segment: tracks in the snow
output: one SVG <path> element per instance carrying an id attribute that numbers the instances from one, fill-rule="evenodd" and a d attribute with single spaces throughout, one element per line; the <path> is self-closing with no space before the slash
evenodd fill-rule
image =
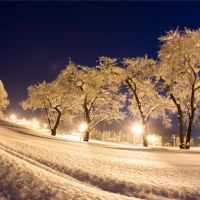
<path id="1" fill-rule="evenodd" d="M 69 181 L 75 182 L 90 188 L 93 189 L 100 190 L 106 192 L 108 192 L 114 195 L 118 194 L 119 195 L 120 195 L 126 199 L 138 199 L 138 197 L 130 196 L 128 196 L 125 194 L 113 191 L 108 188 L 108 189 L 100 187 L 99 186 L 99 185 L 92 184 L 91 182 L 87 182 L 77 177 L 76 177 L 72 174 L 73 175 L 68 175 L 68 174 L 64 172 L 60 172 L 59 170 L 54 169 L 50 166 L 48 166 L 27 156 L 22 153 L 17 152 L 1 144 L 0 145 L 0 150 L 1 150 L 16 158 L 28 163 L 32 165 L 48 172 L 56 176 L 58 176 L 61 178 L 63 178 Z M 58 189 L 64 190 L 66 189 L 62 186 L 58 186 L 57 185 Z"/>
<path id="2" fill-rule="evenodd" d="M 52 174 L 80 184 L 83 185 L 90 187 L 91 189 L 94 188 L 98 190 L 101 190 L 105 192 L 110 192 L 108 193 L 114 194 L 118 193 L 124 197 L 132 199 L 140 198 L 144 199 L 145 197 L 146 189 L 148 189 L 148 186 L 145 190 L 145 188 L 139 188 L 133 186 L 135 185 L 129 186 L 127 189 L 127 186 L 125 182 L 113 182 L 112 184 L 108 185 L 106 185 L 110 183 L 102 179 L 102 183 L 99 183 L 99 178 L 97 177 L 92 177 L 91 178 L 89 174 L 82 174 L 82 177 L 80 173 L 82 173 L 80 170 L 79 173 L 71 174 L 70 171 L 66 171 L 62 172 L 51 166 L 46 165 L 41 162 L 40 161 L 33 158 L 30 158 L 22 153 L 16 151 L 1 144 L 0 145 L 0 150 L 2 150 L 11 155 L 28 163 L 46 171 Z M 132 190 L 132 191 L 129 196 L 127 194 L 125 190 L 125 189 Z M 141 191 L 144 192 L 143 194 L 140 194 Z M 60 189 L 65 189 L 61 187 Z M 155 192 L 155 195 L 159 195 L 157 194 Z M 164 197 L 166 197 L 165 194 Z"/>
<path id="3" fill-rule="evenodd" d="M 46 171 L 48 171 L 48 172 L 60 177 L 65 178 L 68 180 L 77 182 L 81 184 L 84 184 L 84 183 L 76 179 L 71 176 L 54 169 L 39 162 L 33 159 L 28 157 L 21 153 L 15 151 L 2 145 L 1 143 L 0 145 L 0 149 L 13 156 L 24 161 L 29 163 L 30 164 L 35 166 Z M 90 185 L 85 183 L 85 186 L 86 185 L 92 187 L 96 187 L 92 185 Z"/>
<path id="4" fill-rule="evenodd" d="M 156 197 L 168 199 L 171 195 L 177 199 L 192 199 L 192 194 L 188 194 L 188 198 L 187 198 L 186 194 L 180 194 L 174 190 L 163 188 L 157 187 L 153 188 L 147 184 L 143 183 L 141 185 L 135 181 L 130 182 L 119 179 L 113 176 L 104 176 L 103 172 L 102 175 L 97 175 L 92 171 L 85 170 L 81 167 L 73 168 L 69 165 L 67 163 L 63 164 L 62 162 L 55 162 L 55 159 L 51 160 L 51 157 L 47 159 L 42 155 L 39 157 L 37 156 L 40 149 L 40 145 L 37 149 L 30 149 L 29 153 L 23 148 L 24 147 L 15 149 L 12 145 L 12 138 L 11 141 L 11 145 L 7 146 L 7 142 L 0 142 L 0 149 L 20 159 L 48 172 L 52 174 L 80 184 L 86 186 L 90 189 L 94 188 L 100 191 L 109 192 L 113 195 L 117 193 L 121 195 L 121 197 L 128 198 L 135 198 L 133 197 L 149 199 L 149 193 Z M 21 136 L 16 140 L 21 142 L 17 144 L 20 147 L 25 143 L 20 139 L 24 139 L 23 135 L 29 136 L 25 139 L 29 140 L 28 144 L 31 146 L 31 141 L 33 137 L 43 140 L 49 140 L 49 142 L 53 142 L 53 140 L 59 143 L 66 143 L 74 145 L 84 147 L 88 150 L 91 146 L 90 145 L 100 148 L 110 148 L 114 149 L 117 147 L 112 147 L 105 145 L 91 144 L 87 145 L 83 143 L 73 142 L 68 141 L 50 137 L 46 136 L 38 135 L 33 132 L 32 134 L 29 129 L 24 129 L 18 126 L 14 127 L 9 127 L 4 126 L 1 130 L 9 130 L 11 134 L 9 135 L 15 134 Z M 11 138 L 6 135 L 6 140 Z M 36 150 L 37 154 L 34 154 L 35 150 Z M 130 150 L 129 148 L 125 150 Z M 48 153 L 44 155 L 49 155 Z M 76 159 L 73 161 L 76 162 Z M 123 169 L 126 170 L 126 168 Z"/>

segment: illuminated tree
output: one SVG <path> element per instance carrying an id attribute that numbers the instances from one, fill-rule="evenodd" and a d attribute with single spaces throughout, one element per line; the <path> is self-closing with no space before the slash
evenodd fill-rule
<path id="1" fill-rule="evenodd" d="M 180 143 L 180 148 L 190 148 L 190 142 L 192 130 L 192 126 L 194 125 L 196 119 L 198 119 L 198 114 L 197 109 L 199 108 L 200 94 L 200 78 L 199 74 L 200 68 L 200 30 L 192 31 L 186 28 L 183 32 L 178 30 L 168 32 L 166 35 L 161 37 L 160 40 L 163 43 L 159 52 L 160 66 L 160 74 L 163 84 L 165 91 L 171 99 L 174 104 L 175 109 L 178 114 L 179 129 Z M 186 140 L 184 145 L 184 122 L 187 123 Z"/>
<path id="2" fill-rule="evenodd" d="M 155 74 L 157 70 L 155 61 L 146 57 L 128 59 L 124 59 L 123 63 L 125 67 L 120 67 L 117 63 L 116 59 L 107 58 L 105 57 L 101 57 L 101 62 L 104 67 L 110 74 L 112 82 L 115 82 L 121 90 L 124 90 L 123 86 L 129 90 L 127 92 L 129 104 L 128 108 L 133 116 L 140 119 L 142 123 L 143 127 L 143 131 L 142 135 L 143 139 L 143 145 L 148 147 L 147 136 L 148 132 L 147 127 L 150 118 L 157 118 L 159 117 L 163 119 L 163 123 L 169 126 L 170 121 L 166 114 L 166 108 L 169 104 L 168 99 L 158 94 L 157 88 L 156 87 L 157 83 L 155 79 Z"/>
<path id="3" fill-rule="evenodd" d="M 9 104 L 8 95 L 5 89 L 2 81 L 0 79 L 0 118 L 2 116 L 2 112 L 8 105 Z"/>
<path id="4" fill-rule="evenodd" d="M 44 82 L 37 85 L 33 85 L 31 86 L 27 89 L 28 93 L 28 99 L 24 101 L 21 103 L 24 109 L 31 109 L 33 110 L 40 109 L 45 112 L 51 132 L 52 135 L 55 136 L 58 127 L 61 119 L 66 121 L 71 119 L 72 114 L 74 109 L 74 104 L 77 98 L 76 97 L 73 92 L 72 88 L 70 86 L 63 88 L 56 80 L 50 83 L 46 83 Z"/>
<path id="5" fill-rule="evenodd" d="M 155 78 L 155 74 L 157 70 L 155 61 L 146 57 L 140 57 L 142 58 L 125 59 L 124 64 L 126 65 L 124 77 L 124 83 L 132 93 L 129 99 L 130 104 L 129 109 L 134 116 L 140 118 L 142 122 L 143 128 L 143 145 L 148 146 L 147 140 L 147 136 L 148 132 L 147 126 L 150 118 L 156 118 L 161 117 L 166 124 L 169 125 L 170 121 L 166 114 L 166 108 L 168 104 L 168 99 L 158 94 L 156 85 L 157 85 Z"/>
<path id="6" fill-rule="evenodd" d="M 85 123 L 87 124 L 87 128 L 85 132 L 84 141 L 89 141 L 90 132 L 94 129 L 96 125 L 103 121 L 111 122 L 114 120 L 119 120 L 124 118 L 124 114 L 121 110 L 124 105 L 123 97 L 116 95 L 117 89 L 110 85 L 108 80 L 106 76 L 103 72 L 99 67 L 90 67 L 77 65 L 74 63 L 70 62 L 66 69 L 62 71 L 58 78 L 62 84 L 64 84 L 69 81 L 75 89 L 79 102 L 82 107 L 82 113 L 84 117 Z"/>

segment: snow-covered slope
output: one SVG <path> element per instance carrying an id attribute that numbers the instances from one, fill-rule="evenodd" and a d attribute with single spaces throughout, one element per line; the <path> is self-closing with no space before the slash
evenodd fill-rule
<path id="1" fill-rule="evenodd" d="M 200 153 L 196 151 L 187 152 L 183 151 L 160 149 L 146 149 L 140 148 L 126 149 L 120 146 L 112 145 L 65 141 L 49 136 L 45 136 L 29 129 L 10 124 L 1 123 L 0 132 L 0 195 L 6 199 L 81 199 L 133 199 L 138 198 L 151 200 L 156 199 L 160 200 L 165 199 L 200 199 Z"/>

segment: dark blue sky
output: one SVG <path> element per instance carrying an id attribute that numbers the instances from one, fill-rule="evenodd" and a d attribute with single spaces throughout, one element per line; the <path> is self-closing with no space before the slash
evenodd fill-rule
<path id="1" fill-rule="evenodd" d="M 200 2 L 125 2 L 112 2 L 108 3 L 104 2 L 76 2 L 72 3 L 68 2 L 20 2 L 0 2 L 0 77 L 3 81 L 9 94 L 11 104 L 9 108 L 9 112 L 23 111 L 18 104 L 22 100 L 26 98 L 26 88 L 31 84 L 45 80 L 52 80 L 65 65 L 68 58 L 69 57 L 81 64 L 94 64 L 98 56 L 131 57 L 147 55 L 156 58 L 156 53 L 159 47 L 158 37 L 166 31 L 177 27 L 184 28 L 184 27 L 197 28 L 200 26 L 200 17 L 199 13 L 200 7 Z"/>

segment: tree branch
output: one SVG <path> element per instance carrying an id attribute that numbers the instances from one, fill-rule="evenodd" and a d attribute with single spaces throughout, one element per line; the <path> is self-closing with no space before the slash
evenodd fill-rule
<path id="1" fill-rule="evenodd" d="M 125 80 L 128 86 L 132 91 L 135 97 L 136 101 L 139 111 L 140 115 L 144 124 L 145 121 L 145 117 L 143 112 L 142 109 L 141 103 L 137 94 L 137 90 L 136 83 L 133 81 L 132 80 L 133 79 L 129 78 Z M 132 86 L 130 82 L 130 80 L 132 81 L 134 85 L 134 89 Z"/>
<path id="2" fill-rule="evenodd" d="M 91 104 L 88 110 L 90 112 L 92 107 L 97 99 L 99 97 L 96 96 L 91 103 Z"/>
<path id="3" fill-rule="evenodd" d="M 146 117 L 145 121 L 147 122 L 149 119 L 152 113 L 159 107 L 161 106 L 156 106 L 158 107 L 153 107 L 149 112 Z"/>

